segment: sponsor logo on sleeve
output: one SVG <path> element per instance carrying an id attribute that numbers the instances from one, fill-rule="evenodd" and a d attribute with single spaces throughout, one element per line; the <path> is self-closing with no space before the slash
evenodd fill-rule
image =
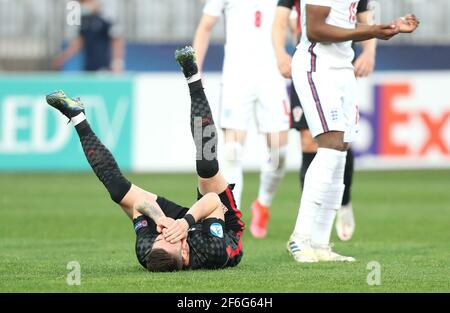
<path id="1" fill-rule="evenodd" d="M 147 227 L 148 225 L 148 224 L 147 220 L 141 220 L 143 221 L 139 221 L 135 226 L 135 231 L 137 231 L 144 227 Z"/>

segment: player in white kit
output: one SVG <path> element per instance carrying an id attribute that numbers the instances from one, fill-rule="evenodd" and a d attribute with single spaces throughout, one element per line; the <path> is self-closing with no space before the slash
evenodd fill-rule
<path id="1" fill-rule="evenodd" d="M 354 56 L 352 41 L 362 41 L 374 38 L 387 40 L 400 33 L 409 33 L 414 31 L 419 23 L 414 15 L 408 15 L 387 25 L 377 25 L 357 24 L 356 12 L 359 0 L 303 0 L 302 5 L 302 37 L 292 61 L 292 76 L 312 135 L 318 143 L 319 149 L 307 171 L 295 229 L 287 245 L 288 250 L 297 262 L 336 261 L 354 261 L 354 258 L 342 256 L 332 251 L 329 244 L 331 232 L 336 213 L 340 207 L 344 189 L 343 178 L 348 143 L 354 141 L 358 132 L 358 120 L 359 116 L 355 101 L 356 80 L 352 63 Z"/>
<path id="2" fill-rule="evenodd" d="M 201 71 L 209 43 L 211 31 L 223 13 L 226 21 L 226 34 L 225 57 L 223 67 L 223 80 L 219 124 L 224 131 L 225 147 L 224 174 L 229 182 L 235 183 L 234 194 L 239 208 L 243 184 L 243 172 L 242 165 L 243 149 L 249 125 L 255 116 L 258 131 L 266 135 L 267 147 L 267 154 L 261 168 L 259 195 L 252 205 L 252 221 L 249 229 L 254 237 L 261 238 L 266 236 L 270 207 L 277 188 L 284 175 L 287 139 L 287 134 L 290 124 L 290 107 L 285 80 L 278 71 L 276 57 L 272 47 L 271 35 L 277 0 L 207 0 L 196 34 L 193 45 L 197 55 L 197 61 Z"/>

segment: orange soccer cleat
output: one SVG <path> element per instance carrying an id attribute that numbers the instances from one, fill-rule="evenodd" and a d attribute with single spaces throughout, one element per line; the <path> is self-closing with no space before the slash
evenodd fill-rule
<path id="1" fill-rule="evenodd" d="M 252 235 L 256 238 L 263 238 L 266 236 L 270 213 L 269 212 L 269 208 L 264 206 L 256 199 L 252 204 L 251 209 L 252 221 L 251 219 L 250 231 Z"/>

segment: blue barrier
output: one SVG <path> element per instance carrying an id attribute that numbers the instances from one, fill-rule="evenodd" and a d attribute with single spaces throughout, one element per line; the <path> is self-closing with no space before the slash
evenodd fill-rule
<path id="1" fill-rule="evenodd" d="M 446 70 L 450 69 L 450 46 L 440 45 L 429 45 L 424 46 L 412 45 L 379 45 L 377 55 L 376 71 L 415 70 Z M 171 71 L 178 71 L 177 65 L 174 61 L 173 55 L 176 48 L 186 44 L 167 44 L 159 45 L 139 44 L 129 43 L 127 46 L 126 66 L 128 71 L 144 72 Z M 204 66 L 204 71 L 221 71 L 224 53 L 222 44 L 212 44 L 209 49 L 208 53 Z M 64 68 L 65 71 L 80 71 L 82 68 L 82 55 L 78 55 L 68 62 Z M 294 50 L 291 46 L 289 50 Z"/>

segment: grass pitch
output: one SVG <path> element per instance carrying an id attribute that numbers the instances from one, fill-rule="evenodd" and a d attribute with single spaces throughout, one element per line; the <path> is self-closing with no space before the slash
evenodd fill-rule
<path id="1" fill-rule="evenodd" d="M 356 172 L 353 196 L 357 227 L 354 239 L 345 243 L 339 241 L 333 232 L 336 251 L 356 257 L 357 262 L 350 264 L 296 264 L 286 251 L 285 246 L 295 222 L 299 199 L 298 177 L 294 172 L 287 175 L 272 207 L 272 215 L 268 237 L 264 240 L 253 239 L 247 229 L 244 235 L 244 259 L 238 267 L 219 271 L 191 271 L 175 273 L 150 273 L 141 268 L 134 253 L 134 231 L 131 223 L 114 203 L 93 174 L 0 174 L 0 292 L 247 292 L 450 292 L 450 170 L 435 171 L 387 172 Z M 195 200 L 195 177 L 191 175 L 129 175 L 132 181 L 145 188 L 187 206 Z M 257 191 L 258 179 L 257 174 L 247 174 L 243 204 L 244 219 L 248 224 L 250 216 L 248 208 Z M 81 286 L 68 286 L 65 279 L 70 271 L 66 267 L 69 261 L 78 261 L 81 266 Z M 367 282 L 369 271 L 366 266 L 372 260 L 381 264 L 381 285 L 371 287 Z"/>

